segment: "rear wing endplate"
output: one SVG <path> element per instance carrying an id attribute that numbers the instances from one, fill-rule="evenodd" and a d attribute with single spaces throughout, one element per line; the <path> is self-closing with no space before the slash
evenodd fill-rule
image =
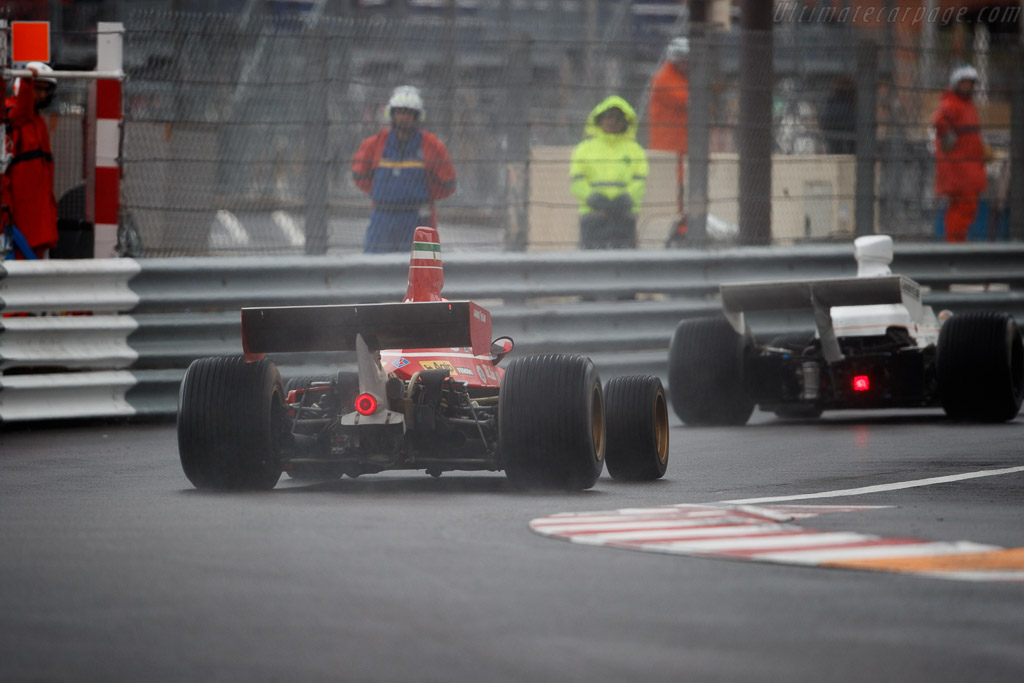
<path id="1" fill-rule="evenodd" d="M 888 304 L 904 304 L 915 320 L 919 320 L 922 313 L 920 285 L 905 276 L 891 276 L 726 284 L 720 284 L 723 312 L 738 334 L 745 334 L 744 312 L 808 309 L 813 311 L 824 355 L 831 363 L 843 357 L 834 333 L 830 311 L 831 307 Z"/>
<path id="2" fill-rule="evenodd" d="M 471 347 L 475 355 L 487 355 L 491 347 L 491 313 L 472 301 L 440 301 L 369 304 L 249 308 L 241 309 L 243 349 L 247 360 L 256 360 L 266 353 L 290 352 L 343 351 L 356 350 L 356 335 L 361 336 L 370 350 L 455 347 Z"/>

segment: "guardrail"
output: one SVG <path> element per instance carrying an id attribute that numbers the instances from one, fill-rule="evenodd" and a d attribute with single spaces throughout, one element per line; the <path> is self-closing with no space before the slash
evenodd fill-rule
<path id="1" fill-rule="evenodd" d="M 175 414 L 178 383 L 189 362 L 197 357 L 237 354 L 241 352 L 239 307 L 252 306 L 397 301 L 404 295 L 408 264 L 406 255 L 351 255 L 336 257 L 120 260 L 7 262 L 0 269 L 0 422 L 56 418 Z M 716 291 L 721 282 L 853 276 L 856 272 L 852 244 L 706 250 L 445 254 L 445 295 L 452 299 L 472 298 L 492 310 L 495 333 L 516 339 L 516 353 L 574 352 L 591 355 L 605 379 L 622 374 L 647 373 L 666 379 L 668 344 L 675 326 L 683 318 L 712 314 L 720 309 Z M 987 308 L 1005 310 L 1024 321 L 1024 245 L 898 245 L 893 269 L 925 286 L 925 303 L 955 312 Z M 354 358 L 346 353 L 282 354 L 274 357 L 284 376 L 326 373 L 353 366 Z M 804 314 L 774 314 L 752 318 L 754 332 L 766 337 L 811 326 Z"/>
<path id="2" fill-rule="evenodd" d="M 61 260 L 10 262 L 0 265 L 0 359 L 0 422 L 63 418 L 89 418 L 134 415 L 138 411 L 126 400 L 127 391 L 138 382 L 128 370 L 137 360 L 137 353 L 130 348 L 126 339 L 138 326 L 128 313 L 140 302 L 127 283 L 141 271 L 138 263 L 131 260 L 99 260 Z"/>

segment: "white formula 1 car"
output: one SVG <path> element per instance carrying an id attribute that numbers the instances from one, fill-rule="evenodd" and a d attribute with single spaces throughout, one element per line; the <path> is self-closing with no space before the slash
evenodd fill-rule
<path id="1" fill-rule="evenodd" d="M 719 285 L 724 315 L 680 321 L 672 338 L 669 353 L 669 393 L 674 412 L 688 425 L 743 425 L 757 405 L 782 417 L 814 418 L 831 409 L 873 409 L 941 406 L 951 418 L 987 422 L 1009 421 L 1018 414 L 1024 394 L 1024 346 L 1018 326 L 1010 314 L 988 311 L 935 315 L 930 306 L 922 304 L 919 284 L 910 279 L 890 272 L 893 250 L 891 236 L 877 235 L 855 239 L 858 276 L 853 278 L 766 282 Z M 816 330 L 780 336 L 763 345 L 755 342 L 744 313 L 799 309 L 812 311 Z"/>

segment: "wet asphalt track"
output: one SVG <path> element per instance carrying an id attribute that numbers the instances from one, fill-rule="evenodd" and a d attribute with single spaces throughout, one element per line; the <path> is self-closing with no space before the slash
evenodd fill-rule
<path id="1" fill-rule="evenodd" d="M 304 485 L 285 479 L 270 493 L 228 494 L 194 491 L 180 472 L 173 425 L 167 423 L 6 426 L 0 433 L 0 680 L 7 681 L 595 681 L 1020 681 L 1024 675 L 1024 585 L 947 581 L 881 573 L 692 558 L 575 545 L 529 532 L 530 520 L 557 512 L 602 510 L 818 492 L 1024 465 L 1024 417 L 1004 425 L 954 425 L 932 410 L 907 413 L 830 413 L 821 421 L 791 424 L 760 413 L 747 428 L 690 429 L 674 424 L 668 475 L 654 484 L 623 484 L 603 477 L 592 491 L 572 495 L 515 493 L 500 474 L 448 474 L 436 480 L 416 471 Z M 810 502 L 895 507 L 820 517 L 812 526 L 938 540 L 972 540 L 1015 549 L 1024 546 L 1024 473 Z"/>

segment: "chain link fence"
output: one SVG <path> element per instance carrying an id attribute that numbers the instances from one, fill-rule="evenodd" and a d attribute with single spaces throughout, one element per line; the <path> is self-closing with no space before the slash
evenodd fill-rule
<path id="1" fill-rule="evenodd" d="M 688 33 L 686 4 L 611 0 L 476 0 L 469 2 L 348 3 L 333 16 L 299 3 L 247 3 L 231 13 L 192 13 L 125 7 L 125 47 L 122 222 L 138 239 L 129 246 L 133 256 L 360 252 L 371 203 L 351 182 L 350 163 L 361 140 L 387 125 L 383 107 L 395 85 L 416 84 L 426 100 L 424 127 L 446 142 L 458 174 L 458 191 L 436 207 L 446 250 L 575 249 L 578 243 L 577 201 L 569 192 L 568 162 L 591 108 L 610 93 L 625 97 L 641 117 L 638 140 L 646 146 L 649 85 L 671 37 Z M 1011 89 L 1020 81 L 1019 22 L 1008 6 L 997 21 L 956 21 L 931 27 L 891 21 L 868 27 L 832 14 L 807 18 L 781 11 L 793 3 L 779 0 L 773 27 L 772 140 L 772 244 L 850 239 L 857 232 L 858 198 L 869 201 L 874 230 L 917 241 L 935 241 L 944 200 L 933 195 L 934 163 L 929 121 L 952 67 L 969 61 L 983 74 L 976 99 L 994 158 L 988 165 L 989 185 L 971 239 L 1007 239 L 1010 131 L 1024 116 L 1011 108 Z M 735 27 L 708 35 L 707 113 L 690 112 L 690 124 L 704 126 L 708 141 L 708 233 L 712 244 L 737 241 L 739 212 L 740 31 Z M 650 178 L 638 226 L 640 248 L 664 248 L 678 216 L 676 155 L 649 150 Z M 66 144 L 55 140 L 57 158 Z"/>
<path id="2" fill-rule="evenodd" d="M 566 166 L 568 158 L 531 160 L 531 148 L 568 150 L 581 139 L 586 114 L 604 96 L 615 91 L 635 100 L 641 95 L 646 63 L 637 61 L 630 24 L 621 10 L 594 13 L 590 43 L 579 36 L 579 16 L 586 3 L 533 3 L 548 9 L 516 13 L 514 22 L 497 2 L 490 13 L 433 12 L 340 17 L 260 14 L 223 15 L 135 12 L 128 18 L 125 55 L 130 78 L 125 89 L 124 209 L 149 253 L 190 254 L 212 250 L 258 253 L 360 249 L 371 203 L 351 182 L 350 162 L 361 141 L 387 124 L 384 108 L 394 86 L 411 83 L 422 89 L 426 110 L 422 125 L 445 141 L 457 170 L 458 192 L 437 206 L 447 248 L 502 248 L 512 242 L 570 248 L 576 238 L 545 236 L 544 225 L 533 226 L 527 238 L 522 217 L 519 235 L 510 237 L 509 217 L 532 199 L 525 184 L 547 165 Z M 536 199 L 560 209 L 575 207 L 565 170 L 557 200 Z"/>

